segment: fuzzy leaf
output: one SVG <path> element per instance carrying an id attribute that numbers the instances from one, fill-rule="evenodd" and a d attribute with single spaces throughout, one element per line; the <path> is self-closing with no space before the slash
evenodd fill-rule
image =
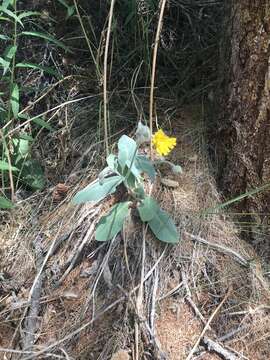
<path id="1" fill-rule="evenodd" d="M 155 212 L 154 216 L 148 223 L 152 231 L 157 238 L 161 241 L 168 243 L 177 243 L 179 240 L 179 235 L 175 225 L 168 213 L 158 208 L 158 211 Z"/>
<path id="2" fill-rule="evenodd" d="M 134 163 L 134 156 L 136 156 L 137 150 L 137 145 L 135 141 L 129 137 L 125 135 L 122 135 L 118 142 L 118 149 L 119 151 L 118 156 L 119 164 L 124 168 L 126 164 L 127 166 L 127 161 L 129 161 L 129 166 L 133 160 Z"/>
<path id="3" fill-rule="evenodd" d="M 107 157 L 106 161 L 108 165 L 109 168 L 113 171 L 117 173 L 118 173 L 118 163 L 117 158 L 114 154 L 111 154 Z"/>
<path id="4" fill-rule="evenodd" d="M 139 205 L 138 210 L 141 220 L 144 222 L 148 222 L 153 219 L 156 213 L 159 209 L 159 205 L 157 204 L 156 200 L 151 197 L 145 197 L 142 202 L 140 206 Z"/>
<path id="5" fill-rule="evenodd" d="M 89 185 L 85 188 L 77 193 L 74 197 L 72 201 L 75 204 L 80 204 L 84 203 L 88 201 L 97 201 L 101 200 L 106 197 L 106 196 L 115 192 L 116 191 L 116 187 L 123 181 L 122 177 L 118 175 L 110 177 L 104 179 L 102 184 L 101 184 L 97 181 L 94 183 Z"/>
<path id="6" fill-rule="evenodd" d="M 99 241 L 107 241 L 112 239 L 119 232 L 120 232 L 123 226 L 126 217 L 128 216 L 129 212 L 128 210 L 130 202 L 125 202 L 114 205 L 109 213 L 101 218 L 97 226 L 96 233 L 96 240 Z"/>
<path id="7" fill-rule="evenodd" d="M 156 172 L 154 167 L 150 160 L 145 156 L 141 155 L 137 155 L 139 156 L 136 156 L 135 164 L 138 169 L 142 172 L 147 174 L 152 182 L 154 181 L 156 176 Z"/>

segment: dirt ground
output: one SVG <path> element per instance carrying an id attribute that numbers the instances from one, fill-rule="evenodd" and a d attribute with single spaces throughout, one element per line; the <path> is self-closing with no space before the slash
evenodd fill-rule
<path id="1" fill-rule="evenodd" d="M 143 249 L 142 226 L 135 218 L 130 222 L 121 236 L 109 244 L 101 244 L 94 242 L 93 233 L 95 223 L 114 201 L 113 197 L 103 204 L 88 204 L 78 207 L 69 204 L 72 196 L 96 176 L 95 163 L 91 163 L 80 181 L 72 175 L 66 179 L 64 192 L 60 198 L 54 199 L 55 188 L 33 196 L 29 199 L 18 201 L 17 207 L 9 213 L 2 213 L 0 233 L 0 359 L 35 359 L 42 358 L 113 360 L 165 359 L 169 360 L 194 359 L 209 360 L 230 359 L 268 360 L 270 356 L 269 284 L 261 269 L 261 261 L 251 247 L 239 237 L 233 225 L 223 213 L 215 212 L 206 215 L 205 209 L 214 208 L 221 200 L 208 167 L 208 161 L 203 148 L 203 139 L 197 117 L 190 111 L 180 109 L 176 115 L 177 126 L 172 126 L 172 134 L 177 137 L 178 144 L 170 159 L 183 167 L 184 172 L 180 175 L 171 175 L 167 168 L 163 169 L 153 192 L 163 208 L 172 213 L 181 234 L 180 245 L 166 247 L 147 234 Z M 162 185 L 162 178 L 177 181 L 177 187 Z M 212 340 L 220 351 L 207 347 L 207 339 Z"/>

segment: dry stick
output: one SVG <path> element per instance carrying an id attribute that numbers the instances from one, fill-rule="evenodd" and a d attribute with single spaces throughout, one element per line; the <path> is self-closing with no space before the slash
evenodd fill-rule
<path id="1" fill-rule="evenodd" d="M 202 314 L 192 299 L 190 288 L 189 288 L 187 279 L 186 274 L 184 271 L 181 271 L 182 281 L 182 283 L 185 288 L 186 292 L 186 296 L 185 298 L 189 305 L 190 305 L 194 312 L 199 318 L 202 322 L 205 326 L 206 325 L 206 321 L 203 316 Z M 210 330 L 210 325 L 209 328 Z"/>
<path id="2" fill-rule="evenodd" d="M 135 360 L 139 360 L 139 322 L 143 316 L 142 311 L 143 296 L 144 272 L 145 266 L 144 268 L 145 260 L 145 246 L 146 240 L 145 242 L 147 230 L 147 225 L 143 227 L 143 233 L 142 254 L 142 261 L 141 276 L 141 280 L 139 289 L 136 301 L 136 306 L 138 317 L 139 318 L 135 323 Z"/>
<path id="3" fill-rule="evenodd" d="M 153 112 L 154 92 L 154 88 L 155 78 L 156 66 L 157 54 L 159 42 L 160 35 L 162 27 L 162 23 L 163 19 L 165 6 L 166 4 L 166 0 L 161 0 L 160 4 L 160 12 L 157 30 L 155 39 L 155 43 L 154 47 L 152 65 L 151 81 L 150 94 L 149 117 L 149 124 L 151 137 L 150 146 L 150 156 L 151 160 L 153 158 L 152 149 L 152 143 L 153 123 Z"/>
<path id="4" fill-rule="evenodd" d="M 208 320 L 203 330 L 197 340 L 191 351 L 186 359 L 187 360 L 191 360 L 197 348 L 205 334 L 208 329 L 209 329 L 210 325 L 214 318 L 217 314 L 229 296 L 231 292 L 231 288 L 229 288 L 226 294 L 223 299 L 214 311 Z"/>
<path id="5" fill-rule="evenodd" d="M 120 303 L 126 299 L 126 296 L 123 296 L 111 304 L 93 318 L 88 322 L 83 325 L 74 331 L 70 333 L 63 338 L 53 343 L 46 348 L 43 349 L 25 358 L 24 360 L 30 360 L 39 356 L 45 353 L 49 350 L 50 350 L 75 336 L 85 329 L 91 325 L 103 315 Z M 167 244 L 162 253 L 154 265 L 148 272 L 145 276 L 144 278 L 144 282 L 147 281 L 160 262 L 164 255 L 167 249 Z M 131 290 L 130 295 L 137 291 L 139 289 L 140 285 L 141 284 L 139 284 Z"/>
<path id="6" fill-rule="evenodd" d="M 21 354 L 19 355 L 28 354 L 33 354 L 33 351 L 25 351 L 12 349 L 0 347 L 0 352 L 2 352 L 14 354 Z M 60 359 L 64 359 L 64 357 L 62 356 L 51 353 L 47 353 L 46 356 L 49 356 L 54 357 Z"/>
<path id="7" fill-rule="evenodd" d="M 207 337 L 203 337 L 201 341 L 203 344 L 207 349 L 210 352 L 214 351 L 216 353 L 220 355 L 226 360 L 236 360 L 240 358 L 230 351 L 226 349 L 218 343 L 214 341 Z"/>
<path id="8" fill-rule="evenodd" d="M 59 227 L 59 229 L 53 241 L 42 264 L 42 265 L 35 278 L 31 288 L 29 294 L 27 302 L 29 305 L 27 305 L 20 320 L 19 324 L 15 330 L 15 331 L 11 340 L 10 346 L 12 347 L 13 341 L 15 340 L 19 327 L 21 327 L 23 320 L 25 317 L 27 313 L 29 306 L 30 305 L 32 300 L 33 294 L 35 291 L 36 287 L 39 282 L 40 277 L 45 267 L 48 260 L 52 253 L 55 246 L 55 244 L 61 229 L 62 221 L 61 224 Z"/>
<path id="9" fill-rule="evenodd" d="M 81 244 L 77 247 L 76 246 L 75 252 L 72 257 L 70 263 L 68 267 L 62 276 L 58 283 L 58 287 L 60 285 L 70 272 L 73 268 L 77 260 L 81 254 L 88 240 L 91 239 L 94 232 L 97 219 L 95 219 L 90 226 L 86 234 L 82 240 Z M 92 218 L 96 216 L 100 209 L 100 207 L 97 207 L 97 208 L 90 218 Z"/>
<path id="10" fill-rule="evenodd" d="M 104 136 L 106 153 L 107 157 L 109 154 L 108 133 L 108 129 L 107 108 L 108 101 L 107 88 L 107 66 L 108 56 L 110 37 L 111 29 L 113 12 L 115 1 L 116 0 L 111 0 L 111 4 L 110 8 L 109 17 L 108 27 L 107 31 L 105 49 L 104 57 L 103 84 L 103 88 L 104 108 Z"/>
<path id="11" fill-rule="evenodd" d="M 156 304 L 157 298 L 156 300 L 159 280 L 159 274 L 157 269 L 155 272 L 154 282 L 153 286 L 151 303 L 150 318 L 149 320 L 150 324 L 150 328 L 153 334 L 153 337 L 155 337 L 155 320 L 156 308 Z"/>
<path id="12" fill-rule="evenodd" d="M 218 244 L 216 243 L 212 243 L 200 237 L 186 232 L 185 234 L 189 236 L 193 241 L 196 241 L 209 246 L 216 249 L 220 252 L 224 253 L 233 257 L 234 257 L 237 262 L 241 265 L 246 266 L 244 267 L 249 267 L 249 261 L 246 259 L 242 257 L 242 256 L 232 249 L 226 247 Z"/>
<path id="13" fill-rule="evenodd" d="M 29 311 L 27 316 L 25 320 L 25 327 L 24 331 L 26 335 L 23 341 L 23 350 L 27 350 L 31 351 L 35 340 L 35 335 L 37 328 L 37 321 L 40 308 L 40 304 L 43 282 L 44 278 L 44 274 L 41 274 L 38 280 L 34 289 L 33 290 L 32 295 L 29 306 Z M 41 240 L 39 236 L 34 243 L 34 247 L 36 255 L 36 266 L 38 273 L 42 267 L 43 261 L 43 250 L 41 244 L 40 245 Z"/>

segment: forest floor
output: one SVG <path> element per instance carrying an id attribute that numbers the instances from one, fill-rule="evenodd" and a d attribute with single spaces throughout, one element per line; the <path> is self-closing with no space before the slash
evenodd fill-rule
<path id="1" fill-rule="evenodd" d="M 204 141 L 197 118 L 189 108 L 177 110 L 172 126 L 172 134 L 177 137 L 177 147 L 172 153 L 170 160 L 183 167 L 183 175 L 172 175 L 165 167 L 152 190 L 162 207 L 172 214 L 181 234 L 181 240 L 177 246 L 167 246 L 156 241 L 135 218 L 129 221 L 122 234 L 108 244 L 97 243 L 93 237 L 95 225 L 106 209 L 115 201 L 113 196 L 101 203 L 78 206 L 71 205 L 72 196 L 97 176 L 101 166 L 96 161 L 96 150 L 91 147 L 91 156 L 82 176 L 71 170 L 65 181 L 54 179 L 55 185 L 26 199 L 18 200 L 16 208 L 9 213 L 4 213 L 0 233 L 0 359 L 36 359 L 41 358 L 112 360 L 166 359 L 170 360 L 193 359 L 209 360 L 230 359 L 268 360 L 270 356 L 270 319 L 269 315 L 270 299 L 269 283 L 262 273 L 261 262 L 251 246 L 240 238 L 234 225 L 225 214 L 215 209 L 221 200 L 209 168 L 207 156 L 203 146 Z M 166 185 L 164 179 L 174 180 L 174 187 Z"/>

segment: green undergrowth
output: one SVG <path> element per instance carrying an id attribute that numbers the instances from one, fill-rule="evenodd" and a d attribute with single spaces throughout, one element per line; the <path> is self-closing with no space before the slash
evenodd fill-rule
<path id="1" fill-rule="evenodd" d="M 1 181 L 0 208 L 6 209 L 12 207 L 16 191 L 21 186 L 34 190 L 43 190 L 46 180 L 42 166 L 32 155 L 32 148 L 36 140 L 36 136 L 41 129 L 51 132 L 54 130 L 44 117 L 36 115 L 32 116 L 30 111 L 32 107 L 30 102 L 34 102 L 39 95 L 39 91 L 32 87 L 30 79 L 36 77 L 45 82 L 50 78 L 57 80 L 61 79 L 62 75 L 55 66 L 47 66 L 42 60 L 39 62 L 35 61 L 35 54 L 31 54 L 31 58 L 26 58 L 26 47 L 30 45 L 34 48 L 37 42 L 51 49 L 60 49 L 65 52 L 70 52 L 69 48 L 43 27 L 44 16 L 41 12 L 22 9 L 17 0 L 4 0 L 0 6 L 0 23 L 1 27 L 0 34 L 0 65 L 1 75 L 0 82 L 1 86 L 0 99 L 0 124 L 1 128 L 0 135 L 0 163 Z M 50 22 L 49 16 L 46 21 Z"/>

